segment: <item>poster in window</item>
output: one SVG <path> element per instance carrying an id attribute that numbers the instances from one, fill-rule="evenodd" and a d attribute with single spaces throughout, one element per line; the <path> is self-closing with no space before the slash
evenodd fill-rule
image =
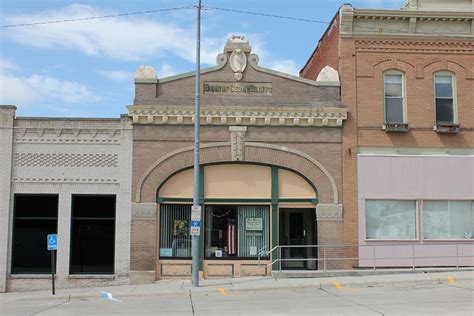
<path id="1" fill-rule="evenodd" d="M 175 220 L 174 223 L 174 235 L 184 235 L 188 234 L 188 225 L 186 220 Z"/>
<path id="2" fill-rule="evenodd" d="M 263 218 L 246 218 L 245 225 L 245 229 L 248 231 L 262 231 L 263 229 Z"/>

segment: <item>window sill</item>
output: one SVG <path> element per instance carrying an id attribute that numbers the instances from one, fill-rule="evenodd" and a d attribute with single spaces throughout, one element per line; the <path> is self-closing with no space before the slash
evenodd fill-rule
<path id="1" fill-rule="evenodd" d="M 430 243 L 443 242 L 447 242 L 447 243 L 451 242 L 462 243 L 470 243 L 474 242 L 474 238 L 470 238 L 472 239 L 423 239 L 423 242 Z"/>
<path id="2" fill-rule="evenodd" d="M 368 242 L 378 242 L 376 243 L 385 242 L 389 243 L 398 242 L 408 242 L 406 243 L 420 242 L 420 240 L 418 239 L 366 239 L 363 241 Z"/>
<path id="3" fill-rule="evenodd" d="M 455 134 L 460 132 L 460 128 L 459 124 L 449 123 L 438 123 L 432 128 L 438 133 L 442 133 Z"/>
<path id="4" fill-rule="evenodd" d="M 407 123 L 384 123 L 386 124 L 382 125 L 382 130 L 383 130 L 388 133 L 391 132 L 399 132 L 404 133 L 409 131 L 409 127 Z"/>
<path id="5" fill-rule="evenodd" d="M 13 279 L 51 279 L 51 274 L 10 274 L 10 278 Z"/>
<path id="6" fill-rule="evenodd" d="M 78 274 L 76 275 L 69 275 L 68 278 L 71 279 L 115 279 L 116 276 L 113 274 Z"/>

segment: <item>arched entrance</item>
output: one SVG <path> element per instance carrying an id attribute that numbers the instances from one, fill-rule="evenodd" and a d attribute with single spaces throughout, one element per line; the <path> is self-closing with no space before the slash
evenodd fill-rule
<path id="1" fill-rule="evenodd" d="M 317 243 L 316 205 L 318 201 L 317 191 L 314 185 L 301 175 L 292 170 L 270 165 L 233 162 L 235 163 L 208 164 L 201 167 L 201 184 L 200 201 L 203 207 L 203 216 L 201 246 L 201 267 L 206 277 L 253 275 L 265 275 L 270 271 L 258 265 L 257 258 L 262 249 L 268 250 L 277 245 L 294 245 L 303 246 Z M 158 249 L 161 276 L 166 277 L 185 265 L 190 264 L 191 244 L 189 235 L 190 213 L 193 189 L 193 169 L 185 169 L 177 172 L 164 181 L 157 191 L 157 200 L 159 204 Z M 316 249 L 298 247 L 282 249 L 281 258 L 304 259 L 316 257 Z M 316 262 L 302 260 L 285 262 L 281 268 L 308 269 L 316 269 Z M 265 261 L 269 263 L 270 257 L 264 256 Z"/>

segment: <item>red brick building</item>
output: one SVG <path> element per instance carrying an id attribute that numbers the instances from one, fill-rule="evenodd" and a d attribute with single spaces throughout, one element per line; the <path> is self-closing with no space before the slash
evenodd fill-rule
<path id="1" fill-rule="evenodd" d="M 474 246 L 472 236 L 474 229 L 474 24 L 474 5 L 472 1 L 439 1 L 421 0 L 408 2 L 402 10 L 360 10 L 348 5 L 343 5 L 299 75 L 313 80 L 326 74 L 328 65 L 339 72 L 341 81 L 341 100 L 349 110 L 348 119 L 344 126 L 342 152 L 343 170 L 344 242 L 350 244 L 359 243 L 359 265 L 381 266 L 474 265 Z"/>

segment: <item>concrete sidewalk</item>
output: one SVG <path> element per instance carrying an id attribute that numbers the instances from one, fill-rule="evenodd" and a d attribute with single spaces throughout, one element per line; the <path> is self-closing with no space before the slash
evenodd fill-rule
<path id="1" fill-rule="evenodd" d="M 201 280 L 199 288 L 194 288 L 188 280 L 164 280 L 158 281 L 154 284 L 107 287 L 82 288 L 78 289 L 57 289 L 55 297 L 51 294 L 51 290 L 28 292 L 0 293 L 0 302 L 8 302 L 28 300 L 61 299 L 67 300 L 71 299 L 100 298 L 103 292 L 110 292 L 116 300 L 128 297 L 153 296 L 166 296 L 183 294 L 191 292 L 202 293 L 213 293 L 217 291 L 224 296 L 228 292 L 257 291 L 274 290 L 292 288 L 351 288 L 397 286 L 415 286 L 439 283 L 449 283 L 454 285 L 459 281 L 467 282 L 470 288 L 474 288 L 474 270 L 467 271 L 434 272 L 414 273 L 384 274 L 357 276 L 346 276 L 311 278 L 278 279 L 271 277 L 252 277 L 233 279 L 215 279 Z"/>

